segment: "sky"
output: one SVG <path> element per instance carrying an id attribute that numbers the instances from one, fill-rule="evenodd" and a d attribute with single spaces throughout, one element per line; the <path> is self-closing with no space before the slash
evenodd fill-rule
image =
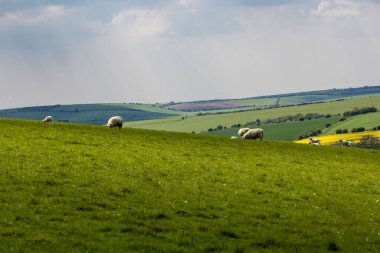
<path id="1" fill-rule="evenodd" d="M 380 0 L 148 0 L 0 0 L 0 109 L 39 105 L 91 103 L 159 103 L 229 98 L 241 98 L 311 90 L 380 85 Z"/>

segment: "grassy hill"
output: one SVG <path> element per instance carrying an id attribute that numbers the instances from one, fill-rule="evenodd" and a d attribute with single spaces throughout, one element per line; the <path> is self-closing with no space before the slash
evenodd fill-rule
<path id="1" fill-rule="evenodd" d="M 348 117 L 345 121 L 341 121 L 335 124 L 330 128 L 325 131 L 324 134 L 335 134 L 337 129 L 346 129 L 350 131 L 354 128 L 363 127 L 367 129 L 370 129 L 374 127 L 380 126 L 380 112 L 375 112 L 377 113 L 372 113 L 360 115 L 353 117 Z"/>
<path id="2" fill-rule="evenodd" d="M 165 119 L 153 120 L 147 120 L 131 122 L 127 122 L 125 125 L 129 127 L 146 128 L 146 129 L 163 130 L 185 132 L 199 132 L 206 131 L 210 128 L 214 128 L 220 125 L 228 127 L 234 124 L 243 124 L 250 121 L 254 121 L 259 118 L 261 121 L 268 119 L 275 118 L 286 115 L 295 115 L 299 113 L 303 114 L 310 113 L 333 114 L 341 114 L 346 111 L 367 106 L 374 106 L 380 109 L 380 96 L 369 96 L 365 97 L 362 97 L 330 102 L 293 106 L 260 110 L 222 114 L 216 114 L 200 116 L 192 116 L 182 120 L 182 116 L 173 117 L 169 117 Z"/>
<path id="3" fill-rule="evenodd" d="M 100 125 L 105 124 L 110 117 L 116 115 L 123 116 L 124 120 L 131 121 L 148 119 L 163 118 L 180 114 L 157 106 L 152 104 L 79 104 L 73 105 L 56 105 L 46 106 L 30 107 L 0 110 L 0 118 L 15 118 L 40 120 L 48 115 L 52 115 L 55 121 L 63 121 L 75 123 L 90 124 L 95 124 Z"/>
<path id="4" fill-rule="evenodd" d="M 379 170 L 380 152 L 375 150 L 347 149 L 326 146 L 318 147 L 287 142 L 230 140 L 229 138 L 124 128 L 120 131 L 98 126 L 57 123 L 51 126 L 34 121 L 8 120 L 0 119 L 0 186 L 0 252 L 286 252 L 378 252 L 380 248 Z"/>
<path id="5" fill-rule="evenodd" d="M 179 111 L 194 111 L 217 110 L 221 110 L 225 109 L 232 110 L 238 110 L 242 107 L 251 108 L 261 108 L 276 107 L 316 102 L 321 101 L 327 101 L 369 95 L 380 95 L 380 86 L 363 86 L 365 87 L 336 89 L 336 88 L 325 90 L 321 90 L 301 92 L 281 94 L 239 99 L 222 99 L 199 101 L 189 102 L 171 103 L 165 106 L 168 108 Z"/>
<path id="6" fill-rule="evenodd" d="M 263 124 L 259 127 L 265 131 L 264 138 L 270 140 L 283 140 L 290 141 L 297 140 L 299 136 L 303 135 L 308 131 L 316 131 L 320 129 L 324 129 L 327 123 L 334 124 L 339 122 L 339 117 L 333 117 L 329 118 L 323 118 L 301 121 L 295 121 L 282 123 L 270 124 Z M 238 128 L 229 128 L 229 129 L 217 131 L 207 132 L 208 135 L 227 136 L 237 136 Z"/>

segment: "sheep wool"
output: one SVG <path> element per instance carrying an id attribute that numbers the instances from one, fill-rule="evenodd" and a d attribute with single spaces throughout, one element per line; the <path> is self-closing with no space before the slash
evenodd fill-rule
<path id="1" fill-rule="evenodd" d="M 107 125 L 109 129 L 118 127 L 119 129 L 119 131 L 122 127 L 123 123 L 123 119 L 119 116 L 115 116 L 111 117 L 108 121 Z"/>
<path id="2" fill-rule="evenodd" d="M 51 116 L 46 116 L 44 120 L 43 118 L 43 122 L 46 124 L 52 124 L 53 122 L 53 117 Z"/>
<path id="3" fill-rule="evenodd" d="M 259 128 L 255 128 L 257 129 L 250 129 L 249 131 L 244 134 L 242 138 L 245 139 L 254 139 L 254 140 L 258 138 L 262 141 L 263 137 L 264 137 L 264 133 L 263 129 Z"/>
<path id="4" fill-rule="evenodd" d="M 242 136 L 250 130 L 249 128 L 241 128 L 240 130 L 239 128 L 238 135 L 242 137 Z"/>

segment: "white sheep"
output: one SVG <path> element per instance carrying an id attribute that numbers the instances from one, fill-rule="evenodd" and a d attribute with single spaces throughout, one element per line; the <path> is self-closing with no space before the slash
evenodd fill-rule
<path id="1" fill-rule="evenodd" d="M 231 139 L 237 139 L 237 137 L 235 136 L 231 136 Z"/>
<path id="2" fill-rule="evenodd" d="M 264 130 L 260 128 L 254 128 L 256 129 L 251 129 L 244 134 L 242 138 L 245 139 L 254 139 L 254 140 L 258 138 L 262 141 L 262 140 L 264 136 Z"/>
<path id="3" fill-rule="evenodd" d="M 314 145 L 319 146 L 321 145 L 320 142 L 313 142 L 315 143 L 309 142 L 310 145 Z"/>
<path id="4" fill-rule="evenodd" d="M 108 121 L 107 125 L 109 129 L 118 127 L 119 129 L 119 131 L 122 127 L 123 123 L 123 119 L 119 116 L 115 116 L 111 117 Z"/>
<path id="5" fill-rule="evenodd" d="M 309 137 L 309 144 L 312 144 L 317 143 L 321 144 L 321 143 L 320 139 L 315 139 L 311 137 Z"/>
<path id="6" fill-rule="evenodd" d="M 351 147 L 353 144 L 353 142 L 348 140 L 339 139 L 339 143 L 340 143 L 342 147 L 345 146 Z"/>
<path id="7" fill-rule="evenodd" d="M 53 123 L 53 117 L 51 116 L 46 116 L 45 119 L 41 120 L 44 122 L 42 123 L 48 124 L 49 124 L 49 125 Z"/>
<path id="8" fill-rule="evenodd" d="M 242 128 L 238 130 L 238 135 L 241 137 L 247 132 L 251 129 L 248 128 Z"/>

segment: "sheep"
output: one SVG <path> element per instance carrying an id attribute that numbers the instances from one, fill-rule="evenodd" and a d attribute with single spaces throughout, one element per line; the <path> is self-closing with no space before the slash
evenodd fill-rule
<path id="1" fill-rule="evenodd" d="M 320 142 L 316 142 L 312 143 L 314 142 L 309 142 L 310 145 L 315 145 L 320 146 L 321 145 Z"/>
<path id="2" fill-rule="evenodd" d="M 247 132 L 251 129 L 248 128 L 241 128 L 240 130 L 239 128 L 238 135 L 241 137 Z"/>
<path id="3" fill-rule="evenodd" d="M 53 117 L 51 116 L 46 116 L 45 119 L 41 120 L 44 122 L 42 123 L 48 124 L 49 124 L 49 125 L 53 123 Z"/>
<path id="4" fill-rule="evenodd" d="M 115 116 L 111 117 L 108 121 L 107 125 L 109 129 L 118 127 L 119 129 L 119 131 L 122 127 L 123 123 L 123 119 L 119 116 Z"/>
<path id="5" fill-rule="evenodd" d="M 309 144 L 319 143 L 320 145 L 321 143 L 320 139 L 315 139 L 311 137 L 309 137 L 309 141 L 310 139 Z"/>
<path id="6" fill-rule="evenodd" d="M 235 136 L 231 136 L 231 139 L 237 139 L 237 137 Z"/>
<path id="7" fill-rule="evenodd" d="M 244 134 L 242 138 L 245 139 L 254 139 L 254 140 L 258 138 L 262 141 L 263 137 L 264 137 L 264 133 L 263 129 L 259 128 L 255 128 L 257 129 L 250 129 L 249 131 Z"/>
<path id="8" fill-rule="evenodd" d="M 339 139 L 339 143 L 340 143 L 342 147 L 345 146 L 351 147 L 353 144 L 353 142 L 348 140 Z"/>

